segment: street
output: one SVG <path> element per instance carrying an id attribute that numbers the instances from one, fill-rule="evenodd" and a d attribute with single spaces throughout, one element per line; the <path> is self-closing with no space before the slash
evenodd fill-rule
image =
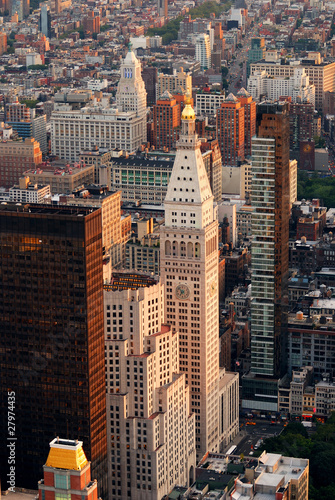
<path id="1" fill-rule="evenodd" d="M 242 41 L 242 48 L 236 50 L 236 59 L 231 61 L 229 67 L 228 79 L 229 85 L 227 94 L 230 93 L 236 94 L 242 86 L 246 86 L 247 82 L 243 82 L 243 67 L 240 67 L 240 63 L 244 63 L 248 57 L 248 50 L 250 46 L 251 42 L 251 38 L 258 36 L 258 25 L 257 25 L 249 29 Z"/>
<path id="2" fill-rule="evenodd" d="M 240 436 L 243 436 L 239 443 L 238 443 L 236 451 L 232 454 L 237 455 L 243 454 L 246 456 L 250 455 L 250 452 L 255 452 L 255 446 L 258 441 L 263 440 L 269 437 L 280 434 L 284 427 L 283 423 L 270 424 L 272 423 L 268 420 L 256 419 L 249 420 L 241 419 L 240 424 Z"/>

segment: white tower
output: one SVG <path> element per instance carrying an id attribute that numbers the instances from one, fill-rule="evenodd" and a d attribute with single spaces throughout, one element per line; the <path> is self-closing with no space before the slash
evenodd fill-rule
<path id="1" fill-rule="evenodd" d="M 195 50 L 195 59 L 200 62 L 201 69 L 211 69 L 211 44 L 209 35 L 204 33 L 199 35 L 196 39 Z"/>
<path id="2" fill-rule="evenodd" d="M 213 197 L 200 150 L 200 142 L 195 131 L 195 114 L 188 98 L 182 114 L 182 132 L 178 141 L 175 161 L 165 201 L 165 224 L 161 230 L 161 276 L 166 288 L 166 321 L 180 334 L 180 371 L 185 373 L 187 382 L 190 388 L 191 410 L 196 414 L 196 437 L 197 459 L 208 451 L 218 451 L 222 432 L 219 423 L 219 375 L 218 272 L 218 223 L 214 215 Z"/>
<path id="3" fill-rule="evenodd" d="M 125 58 L 121 64 L 121 76 L 116 95 L 116 102 L 117 106 L 120 111 L 130 112 L 132 111 L 143 118 L 143 126 L 139 133 L 143 135 L 143 142 L 146 142 L 146 119 L 147 99 L 147 95 L 144 82 L 141 75 L 141 63 L 136 57 L 129 43 L 129 50 Z"/>

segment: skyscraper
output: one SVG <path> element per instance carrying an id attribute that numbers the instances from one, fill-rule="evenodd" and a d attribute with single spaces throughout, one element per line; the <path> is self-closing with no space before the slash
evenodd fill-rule
<path id="1" fill-rule="evenodd" d="M 231 93 L 230 93 L 221 105 L 217 112 L 216 126 L 218 143 L 221 150 L 222 160 L 222 164 L 225 165 L 236 166 L 239 159 L 244 161 L 245 122 L 245 111 L 240 101 Z"/>
<path id="2" fill-rule="evenodd" d="M 36 109 L 29 109 L 25 103 L 20 103 L 16 96 L 12 102 L 6 104 L 6 123 L 12 126 L 14 130 L 16 130 L 20 137 L 24 138 L 32 137 L 39 142 L 41 150 L 45 154 L 48 150 L 46 124 L 46 115 L 36 116 Z"/>
<path id="3" fill-rule="evenodd" d="M 153 107 L 153 143 L 156 148 L 161 149 L 165 147 L 170 149 L 174 147 L 179 134 L 180 120 L 180 105 L 172 95 L 166 90 L 158 99 L 157 102 Z"/>
<path id="4" fill-rule="evenodd" d="M 40 16 L 39 21 L 39 31 L 43 33 L 46 37 L 50 38 L 51 36 L 51 20 L 50 7 L 46 5 L 42 5 L 41 8 Z"/>
<path id="5" fill-rule="evenodd" d="M 189 389 L 185 384 L 185 374 L 179 370 L 179 334 L 166 324 L 162 324 L 164 320 L 164 287 L 153 278 L 133 273 L 121 273 L 113 277 L 112 283 L 104 286 L 104 299 L 106 330 L 106 380 L 108 413 L 107 424 L 109 459 L 109 499 L 114 500 L 123 500 L 160 499 L 169 493 L 175 484 L 187 486 L 194 481 L 194 468 L 196 463 L 195 442 L 195 416 L 190 414 L 189 401 Z"/>
<path id="6" fill-rule="evenodd" d="M 51 119 L 51 153 L 69 161 L 77 160 L 82 150 L 91 150 L 96 147 L 110 150 L 118 148 L 128 152 L 134 152 L 147 140 L 146 93 L 144 84 L 141 74 L 141 64 L 130 49 L 121 65 L 121 75 L 116 96 L 117 109 L 109 107 L 88 104 L 79 110 L 73 110 L 69 105 L 67 110 L 53 111 Z"/>
<path id="7" fill-rule="evenodd" d="M 146 119 L 147 97 L 144 82 L 141 75 L 141 63 L 136 57 L 129 43 L 129 49 L 127 54 L 121 64 L 121 76 L 116 94 L 116 104 L 119 109 L 124 112 L 134 112 L 143 119 L 143 130 L 139 132 L 143 134 L 143 143 L 146 139 Z"/>
<path id="8" fill-rule="evenodd" d="M 211 49 L 210 38 L 208 34 L 203 33 L 198 35 L 196 39 L 195 50 L 195 59 L 200 62 L 200 66 L 202 70 L 211 69 Z"/>
<path id="9" fill-rule="evenodd" d="M 8 204 L 0 207 L 0 332 L 0 376 L 1 382 L 0 405 L 0 442 L 5 443 L 7 439 L 7 392 L 15 391 L 16 447 L 16 486 L 34 489 L 41 476 L 41 468 L 48 449 L 48 442 L 58 435 L 84 439 L 88 458 L 92 463 L 92 475 L 99 480 L 100 493 L 105 493 L 107 467 L 106 458 L 106 414 L 103 317 L 103 290 L 101 209 L 77 207 L 69 208 L 30 204 L 26 205 Z M 6 486 L 8 469 L 8 455 L 6 447 L 2 446 L 0 453 L 1 486 Z"/>
<path id="10" fill-rule="evenodd" d="M 218 223 L 215 217 L 212 194 L 200 150 L 200 142 L 195 131 L 195 113 L 188 100 L 182 114 L 182 128 L 177 147 L 177 151 L 165 201 L 165 224 L 161 230 L 161 276 L 166 288 L 166 320 L 180 336 L 180 371 L 185 373 L 186 381 L 190 388 L 191 408 L 196 417 L 196 440 L 197 458 L 209 451 L 219 451 L 221 438 L 223 430 L 220 425 L 219 353 L 218 316 Z"/>
<path id="11" fill-rule="evenodd" d="M 145 66 L 142 70 L 142 76 L 147 94 L 147 104 L 151 106 L 155 104 L 156 102 L 156 90 L 158 82 L 158 72 L 157 67 L 151 66 Z"/>
<path id="12" fill-rule="evenodd" d="M 251 39 L 251 47 L 248 52 L 247 71 L 247 77 L 251 76 L 250 75 L 250 64 L 253 63 L 263 60 L 265 56 L 265 38 L 256 37 Z"/>
<path id="13" fill-rule="evenodd" d="M 251 315 L 251 372 L 255 379 L 244 379 L 243 398 L 249 402 L 249 407 L 256 408 L 258 404 L 264 409 L 275 410 L 277 393 L 276 382 L 285 372 L 285 342 L 287 318 L 287 288 L 288 270 L 290 194 L 289 173 L 289 112 L 288 103 L 264 103 L 259 104 L 257 111 L 258 133 L 252 141 L 252 171 L 253 175 L 251 200 L 253 208 L 252 223 L 252 292 Z"/>
<path id="14" fill-rule="evenodd" d="M 237 97 L 244 109 L 244 148 L 245 156 L 251 156 L 251 144 L 252 138 L 256 133 L 256 103 L 250 94 L 242 87 L 237 94 Z"/>
<path id="15" fill-rule="evenodd" d="M 161 17 L 167 17 L 168 15 L 168 0 L 158 0 L 158 15 Z"/>

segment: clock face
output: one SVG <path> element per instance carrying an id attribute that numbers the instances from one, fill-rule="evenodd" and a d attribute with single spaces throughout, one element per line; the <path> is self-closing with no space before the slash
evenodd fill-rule
<path id="1" fill-rule="evenodd" d="M 311 151 L 311 147 L 308 143 L 307 145 L 305 145 L 304 150 L 306 153 L 307 151 L 307 153 Z"/>
<path id="2" fill-rule="evenodd" d="M 176 287 L 175 291 L 176 297 L 181 300 L 188 299 L 190 295 L 190 291 L 189 287 L 185 284 L 180 284 Z"/>
<path id="3" fill-rule="evenodd" d="M 211 297 L 212 296 L 216 293 L 216 282 L 217 281 L 213 280 L 210 285 L 209 292 Z"/>

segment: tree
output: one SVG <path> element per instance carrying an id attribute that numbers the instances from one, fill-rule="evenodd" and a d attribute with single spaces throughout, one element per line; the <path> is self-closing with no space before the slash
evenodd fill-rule
<path id="1" fill-rule="evenodd" d="M 221 69 L 222 77 L 225 78 L 228 74 L 228 68 L 224 66 L 222 66 Z"/>
<path id="2" fill-rule="evenodd" d="M 222 88 L 226 90 L 229 88 L 229 85 L 226 79 L 223 78 L 222 81 Z"/>
<path id="3" fill-rule="evenodd" d="M 288 434 L 299 434 L 305 437 L 306 438 L 308 438 L 308 434 L 306 429 L 301 422 L 290 422 L 284 429 L 282 433 L 282 436 L 284 436 Z"/>
<path id="4" fill-rule="evenodd" d="M 26 104 L 27 107 L 33 109 L 31 108 L 36 108 L 36 106 L 38 102 L 37 100 L 29 99 L 25 99 L 20 101 L 22 105 L 23 104 Z"/>

